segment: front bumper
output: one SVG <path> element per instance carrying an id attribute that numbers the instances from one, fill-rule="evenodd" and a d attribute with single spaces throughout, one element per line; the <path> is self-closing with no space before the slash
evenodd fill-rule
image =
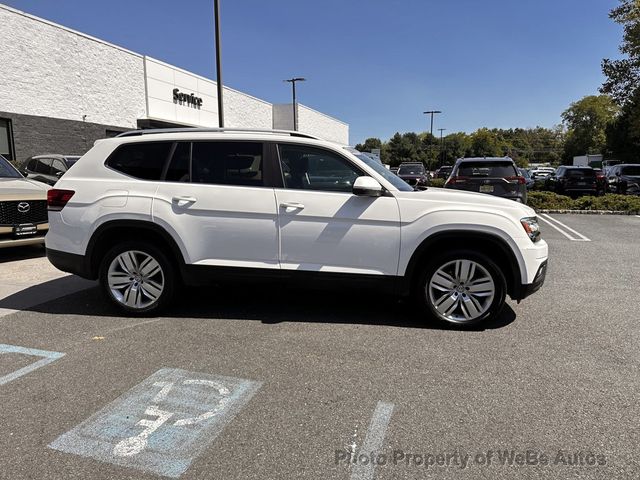
<path id="1" fill-rule="evenodd" d="M 539 290 L 545 282 L 548 262 L 546 259 L 540 266 L 537 271 L 532 283 L 528 284 L 521 284 L 520 287 L 513 297 L 514 300 L 520 301 L 526 298 Z"/>

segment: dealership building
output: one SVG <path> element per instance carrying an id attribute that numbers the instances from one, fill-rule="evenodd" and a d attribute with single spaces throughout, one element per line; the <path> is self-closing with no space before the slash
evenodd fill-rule
<path id="1" fill-rule="evenodd" d="M 218 127 L 217 90 L 216 82 L 152 58 L 131 51 L 0 4 L 0 64 L 3 68 L 0 74 L 0 154 L 12 160 L 20 161 L 34 155 L 47 154 L 83 154 L 99 139 L 137 128 L 198 127 Z M 224 86 L 224 108 L 225 128 L 293 129 L 293 104 L 274 104 Z M 343 144 L 349 144 L 349 125 L 303 105 L 297 104 L 298 130 Z"/>

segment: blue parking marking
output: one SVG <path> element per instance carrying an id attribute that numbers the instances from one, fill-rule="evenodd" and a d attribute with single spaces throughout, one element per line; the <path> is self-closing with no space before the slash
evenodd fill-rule
<path id="1" fill-rule="evenodd" d="M 52 362 L 64 356 L 64 353 L 28 348 L 5 344 L 0 344 L 0 354 L 11 353 L 27 355 L 31 356 L 42 357 L 42 359 L 28 365 L 3 376 L 0 379 L 0 386 L 12 381 Z"/>
<path id="2" fill-rule="evenodd" d="M 177 478 L 188 469 L 193 460 L 209 445 L 257 391 L 262 383 L 249 380 L 199 373 L 178 369 L 161 369 L 68 432 L 61 435 L 48 446 L 53 449 L 169 477 Z"/>

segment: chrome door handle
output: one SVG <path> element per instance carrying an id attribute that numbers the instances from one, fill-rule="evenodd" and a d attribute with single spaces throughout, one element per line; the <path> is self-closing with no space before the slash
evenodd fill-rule
<path id="1" fill-rule="evenodd" d="M 301 210 L 305 208 L 303 204 L 295 202 L 285 202 L 280 204 L 281 209 L 282 208 L 289 209 L 289 208 L 293 209 L 297 209 Z"/>
<path id="2" fill-rule="evenodd" d="M 171 199 L 173 203 L 194 203 L 198 200 L 194 197 L 188 196 L 175 196 Z"/>

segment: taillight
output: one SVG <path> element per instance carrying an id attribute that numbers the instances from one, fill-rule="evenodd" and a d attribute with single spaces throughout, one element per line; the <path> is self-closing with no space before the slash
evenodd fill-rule
<path id="1" fill-rule="evenodd" d="M 71 199 L 75 192 L 70 190 L 54 189 L 50 189 L 47 193 L 47 205 L 49 211 L 58 211 L 62 210 L 70 199 Z"/>
<path id="2" fill-rule="evenodd" d="M 460 176 L 456 176 L 458 177 L 451 177 L 447 180 L 446 184 L 454 184 L 452 185 L 459 184 L 464 184 L 468 182 L 468 177 Z"/>
<path id="3" fill-rule="evenodd" d="M 512 176 L 510 177 L 506 177 L 506 180 L 511 181 L 517 181 L 518 184 L 526 184 L 526 179 L 522 176 Z"/>

